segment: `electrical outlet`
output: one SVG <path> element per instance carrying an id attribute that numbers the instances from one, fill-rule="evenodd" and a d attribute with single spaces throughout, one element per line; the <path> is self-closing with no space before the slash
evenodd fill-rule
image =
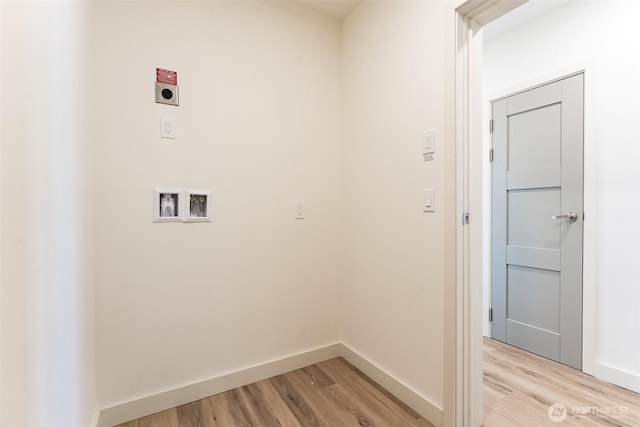
<path id="1" fill-rule="evenodd" d="M 157 82 L 155 84 L 155 97 L 156 103 L 158 103 L 175 106 L 179 106 L 178 97 L 178 86 L 176 85 Z"/>
<path id="2" fill-rule="evenodd" d="M 175 119 L 171 117 L 161 117 L 161 137 L 167 139 L 176 139 L 176 126 Z"/>

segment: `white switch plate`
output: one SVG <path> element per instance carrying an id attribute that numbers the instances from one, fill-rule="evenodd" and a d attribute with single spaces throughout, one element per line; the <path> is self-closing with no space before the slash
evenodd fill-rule
<path id="1" fill-rule="evenodd" d="M 423 192 L 423 211 L 426 212 L 435 212 L 435 191 L 432 187 L 428 189 L 424 189 Z"/>
<path id="2" fill-rule="evenodd" d="M 161 117 L 161 138 L 170 139 L 176 139 L 176 125 L 175 118 L 171 117 Z"/>
<path id="3" fill-rule="evenodd" d="M 304 219 L 305 217 L 304 206 L 304 202 L 300 201 L 299 201 L 295 203 L 295 219 Z"/>
<path id="4" fill-rule="evenodd" d="M 434 156 L 435 150 L 435 129 L 431 129 L 423 132 L 422 145 L 422 153 L 425 162 L 432 161 Z"/>
<path id="5" fill-rule="evenodd" d="M 429 152 L 434 151 L 434 135 L 435 131 L 433 129 L 429 130 L 428 130 L 423 133 L 423 152 L 425 153 Z"/>

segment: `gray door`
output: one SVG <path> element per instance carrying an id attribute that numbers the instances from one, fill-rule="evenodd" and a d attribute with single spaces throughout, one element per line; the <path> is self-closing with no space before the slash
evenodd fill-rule
<path id="1" fill-rule="evenodd" d="M 583 195 L 583 73 L 492 102 L 494 163 L 493 170 L 492 263 L 492 304 L 493 316 L 491 331 L 493 338 L 581 370 L 582 352 L 582 261 Z"/>

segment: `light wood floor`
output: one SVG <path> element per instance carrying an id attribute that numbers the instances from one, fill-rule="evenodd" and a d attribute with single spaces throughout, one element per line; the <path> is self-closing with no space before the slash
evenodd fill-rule
<path id="1" fill-rule="evenodd" d="M 123 424 L 117 427 L 166 427 L 317 426 L 345 427 L 350 426 L 408 427 L 414 426 L 425 427 L 433 426 L 343 359 L 337 358 L 223 393 Z M 594 378 L 576 370 L 493 340 L 484 339 L 484 427 L 544 426 L 577 427 L 588 426 L 617 426 L 640 427 L 640 395 Z M 565 405 L 568 417 L 562 422 L 554 422 L 549 416 L 549 406 L 555 403 Z"/>
<path id="2" fill-rule="evenodd" d="M 636 427 L 640 426 L 640 395 L 594 378 L 577 370 L 490 339 L 484 339 L 484 427 L 543 426 L 623 426 Z M 555 403 L 562 404 L 567 408 L 567 418 L 561 422 L 554 422 L 548 415 L 549 406 Z"/>
<path id="3" fill-rule="evenodd" d="M 431 424 L 343 359 L 337 358 L 242 387 L 123 424 L 117 427 L 209 427 L 280 426 L 284 427 L 307 426 L 320 426 L 343 427 L 351 426 L 406 427 L 433 427 Z"/>

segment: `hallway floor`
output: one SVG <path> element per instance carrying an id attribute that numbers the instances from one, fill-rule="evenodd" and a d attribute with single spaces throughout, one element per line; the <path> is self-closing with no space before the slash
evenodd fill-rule
<path id="1" fill-rule="evenodd" d="M 484 427 L 543 426 L 624 426 L 635 427 L 640 426 L 640 394 L 618 387 L 577 370 L 494 340 L 484 338 Z"/>

